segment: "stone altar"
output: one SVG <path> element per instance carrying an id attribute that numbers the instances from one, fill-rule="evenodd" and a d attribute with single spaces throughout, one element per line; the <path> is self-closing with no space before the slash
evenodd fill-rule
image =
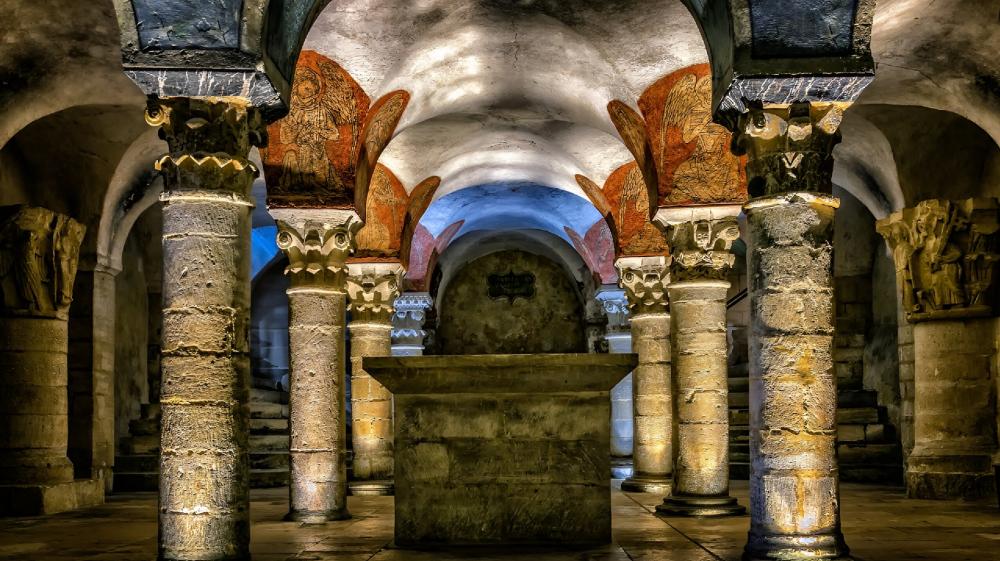
<path id="1" fill-rule="evenodd" d="M 395 540 L 397 546 L 522 544 L 597 544 L 611 541 L 609 393 L 612 387 L 637 365 L 635 354 L 544 354 L 540 355 L 473 355 L 364 358 L 364 369 L 393 393 L 395 401 Z"/>

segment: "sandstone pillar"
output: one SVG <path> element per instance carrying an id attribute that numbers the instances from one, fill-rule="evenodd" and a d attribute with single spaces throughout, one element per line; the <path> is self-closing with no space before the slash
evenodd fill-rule
<path id="1" fill-rule="evenodd" d="M 288 255 L 289 263 L 285 273 L 290 277 L 289 300 L 289 328 L 290 370 L 289 374 L 290 448 L 289 520 L 316 523 L 349 518 L 346 501 L 346 484 L 345 332 L 347 258 L 354 244 L 354 235 L 361 225 L 358 215 L 352 210 L 335 210 L 271 209 L 278 226 L 277 245 Z"/>
<path id="2" fill-rule="evenodd" d="M 28 515 L 52 513 L 101 502 L 104 491 L 97 480 L 97 498 L 82 496 L 74 481 L 73 465 L 67 457 L 68 435 L 68 322 L 68 311 L 71 304 L 80 248 L 85 227 L 71 218 L 42 208 L 17 205 L 0 208 L 0 289 L 3 298 L 0 309 L 0 383 L 4 388 L 0 395 L 0 515 Z"/>
<path id="3" fill-rule="evenodd" d="M 631 372 L 611 390 L 611 456 L 621 458 L 627 458 L 633 455 L 633 441 L 634 427 L 632 394 L 633 386 Z M 632 344 L 627 299 L 623 290 L 619 289 L 607 290 L 602 288 L 595 296 L 607 317 L 607 326 L 604 337 L 607 343 L 609 353 L 632 353 Z M 612 468 L 615 472 L 618 466 L 613 464 Z"/>
<path id="4" fill-rule="evenodd" d="M 828 194 L 832 191 L 832 148 L 838 141 L 843 104 L 800 104 L 751 109 L 740 117 L 735 148 L 748 154 L 749 190 L 754 197 L 744 206 L 749 226 L 748 269 L 751 316 L 750 351 L 750 501 L 751 523 L 745 556 L 746 560 L 847 559 L 848 551 L 840 529 L 839 486 L 836 453 L 836 379 L 833 366 L 834 302 L 832 267 L 833 217 L 839 201 Z"/>
<path id="5" fill-rule="evenodd" d="M 672 472 L 672 440 L 670 322 L 666 289 L 669 279 L 669 258 L 662 256 L 624 257 L 616 261 L 621 285 L 625 290 L 629 304 L 633 350 L 638 356 L 639 364 L 633 372 L 633 406 L 634 414 L 633 475 L 622 483 L 622 490 L 633 492 L 648 492 L 664 494 L 669 491 Z"/>
<path id="6" fill-rule="evenodd" d="M 991 298 L 998 259 L 996 231 L 1000 230 L 1000 210 L 997 199 L 969 199 L 958 201 L 928 200 L 894 213 L 876 224 L 892 248 L 903 309 L 913 331 L 913 392 L 914 446 L 907 460 L 907 490 L 910 497 L 933 499 L 992 497 L 996 492 L 991 459 L 997 450 L 995 373 L 993 365 L 996 357 L 995 322 Z"/>
<path id="7" fill-rule="evenodd" d="M 363 357 L 383 357 L 392 355 L 391 341 L 392 319 L 395 312 L 393 305 L 400 293 L 403 270 L 399 263 L 383 262 L 350 263 L 347 285 L 350 302 L 351 320 L 349 324 L 352 372 L 351 378 L 353 466 L 353 479 L 349 487 L 353 495 L 387 495 L 393 493 L 393 411 L 392 394 L 364 370 L 362 362 Z"/>
<path id="8" fill-rule="evenodd" d="M 164 560 L 249 560 L 249 360 L 248 345 L 251 184 L 258 171 L 247 159 L 251 144 L 261 144 L 261 116 L 241 100 L 170 98 L 149 104 L 147 122 L 158 127 L 170 150 L 155 166 L 164 175 L 163 214 L 162 410 L 159 497 L 159 557 Z"/>
<path id="9" fill-rule="evenodd" d="M 712 207 L 661 209 L 655 218 L 667 235 L 672 253 L 671 283 L 667 288 L 671 309 L 673 342 L 672 363 L 675 426 L 674 475 L 671 493 L 657 509 L 659 514 L 693 516 L 717 516 L 741 514 L 746 511 L 729 493 L 729 431 L 726 299 L 730 284 L 726 279 L 736 257 L 730 252 L 732 242 L 739 238 L 738 216 L 740 205 Z"/>
<path id="10" fill-rule="evenodd" d="M 391 334 L 392 346 L 392 356 L 419 356 L 424 354 L 424 343 L 428 332 L 423 328 L 428 312 L 433 306 L 433 300 L 427 292 L 416 292 L 414 293 L 404 293 L 397 298 L 395 304 L 395 313 L 392 318 L 392 330 Z"/>

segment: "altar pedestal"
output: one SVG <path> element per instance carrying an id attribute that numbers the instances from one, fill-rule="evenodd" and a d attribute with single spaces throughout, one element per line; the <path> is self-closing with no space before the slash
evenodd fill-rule
<path id="1" fill-rule="evenodd" d="M 609 393 L 612 387 L 637 365 L 634 354 L 546 354 L 542 355 L 479 355 L 364 358 L 364 369 L 393 393 L 395 402 L 395 540 L 397 546 L 516 544 L 534 545 L 599 544 L 611 541 Z"/>

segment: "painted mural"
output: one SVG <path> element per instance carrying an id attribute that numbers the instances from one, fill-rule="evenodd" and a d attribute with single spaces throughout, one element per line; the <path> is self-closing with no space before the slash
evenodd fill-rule
<path id="1" fill-rule="evenodd" d="M 422 217 L 431 204 L 434 195 L 442 180 L 436 176 L 431 176 L 418 184 L 410 194 L 404 222 L 400 247 L 400 258 L 404 267 L 408 267 L 411 247 L 414 239 L 414 233 Z"/>
<path id="2" fill-rule="evenodd" d="M 649 192 L 642 174 L 637 163 L 633 161 L 621 166 L 610 174 L 603 189 L 598 189 L 594 182 L 583 176 L 576 176 L 581 187 L 604 217 L 613 234 L 613 239 L 616 256 L 658 255 L 667 252 L 667 245 L 663 234 L 650 220 L 650 204 Z"/>
<path id="3" fill-rule="evenodd" d="M 576 251 L 583 259 L 599 284 L 613 284 L 617 282 L 617 272 L 614 266 L 615 257 L 612 233 L 605 220 L 598 220 L 588 230 L 583 237 L 568 225 L 563 228 L 570 239 Z"/>
<path id="4" fill-rule="evenodd" d="M 430 291 L 432 276 L 439 256 L 465 224 L 465 220 L 459 220 L 449 225 L 436 237 L 423 226 L 418 224 L 415 229 L 410 248 L 407 272 L 404 281 L 406 290 L 415 291 Z"/>
<path id="5" fill-rule="evenodd" d="M 298 60 L 292 85 L 289 115 L 268 126 L 269 145 L 261 151 L 268 188 L 269 205 L 281 207 L 316 207 L 349 208 L 354 205 L 355 164 L 362 138 L 363 123 L 371 100 L 349 74 L 335 62 L 313 51 L 303 51 Z"/>
<path id="6" fill-rule="evenodd" d="M 371 180 L 366 204 L 365 223 L 357 235 L 357 247 L 354 258 L 385 258 L 398 257 L 402 232 L 408 201 L 408 196 L 402 184 L 392 171 L 384 165 L 377 164 Z"/>
<path id="7" fill-rule="evenodd" d="M 364 213 L 367 199 L 367 191 L 374 173 L 378 159 L 390 141 L 410 99 L 409 93 L 402 90 L 397 90 L 387 94 L 380 98 L 373 104 L 364 121 L 359 149 L 356 155 L 357 166 L 356 171 L 356 181 L 355 202 L 361 218 L 365 219 Z"/>
<path id="8" fill-rule="evenodd" d="M 658 171 L 647 129 L 646 123 L 640 114 L 623 102 L 613 99 L 608 105 L 609 115 L 625 145 L 633 155 L 643 178 L 648 194 L 647 200 L 659 200 L 657 189 L 659 184 Z M 655 212 L 656 205 L 651 205 L 649 219 Z"/>
<path id="9" fill-rule="evenodd" d="M 659 207 L 735 202 L 744 202 L 747 198 L 747 183 L 743 159 L 733 156 L 730 150 L 731 134 L 726 128 L 712 122 L 711 92 L 711 76 L 708 64 L 701 64 L 679 70 L 661 79 L 648 88 L 639 99 L 639 106 L 645 120 L 649 142 L 657 170 Z"/>

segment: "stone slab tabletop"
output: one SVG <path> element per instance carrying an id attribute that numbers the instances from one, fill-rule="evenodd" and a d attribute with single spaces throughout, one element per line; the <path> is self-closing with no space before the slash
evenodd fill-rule
<path id="1" fill-rule="evenodd" d="M 437 355 L 402 357 L 364 357 L 362 368 L 394 394 L 489 393 L 590 392 L 609 392 L 620 380 L 637 366 L 638 360 L 636 354 L 579 354 Z"/>

